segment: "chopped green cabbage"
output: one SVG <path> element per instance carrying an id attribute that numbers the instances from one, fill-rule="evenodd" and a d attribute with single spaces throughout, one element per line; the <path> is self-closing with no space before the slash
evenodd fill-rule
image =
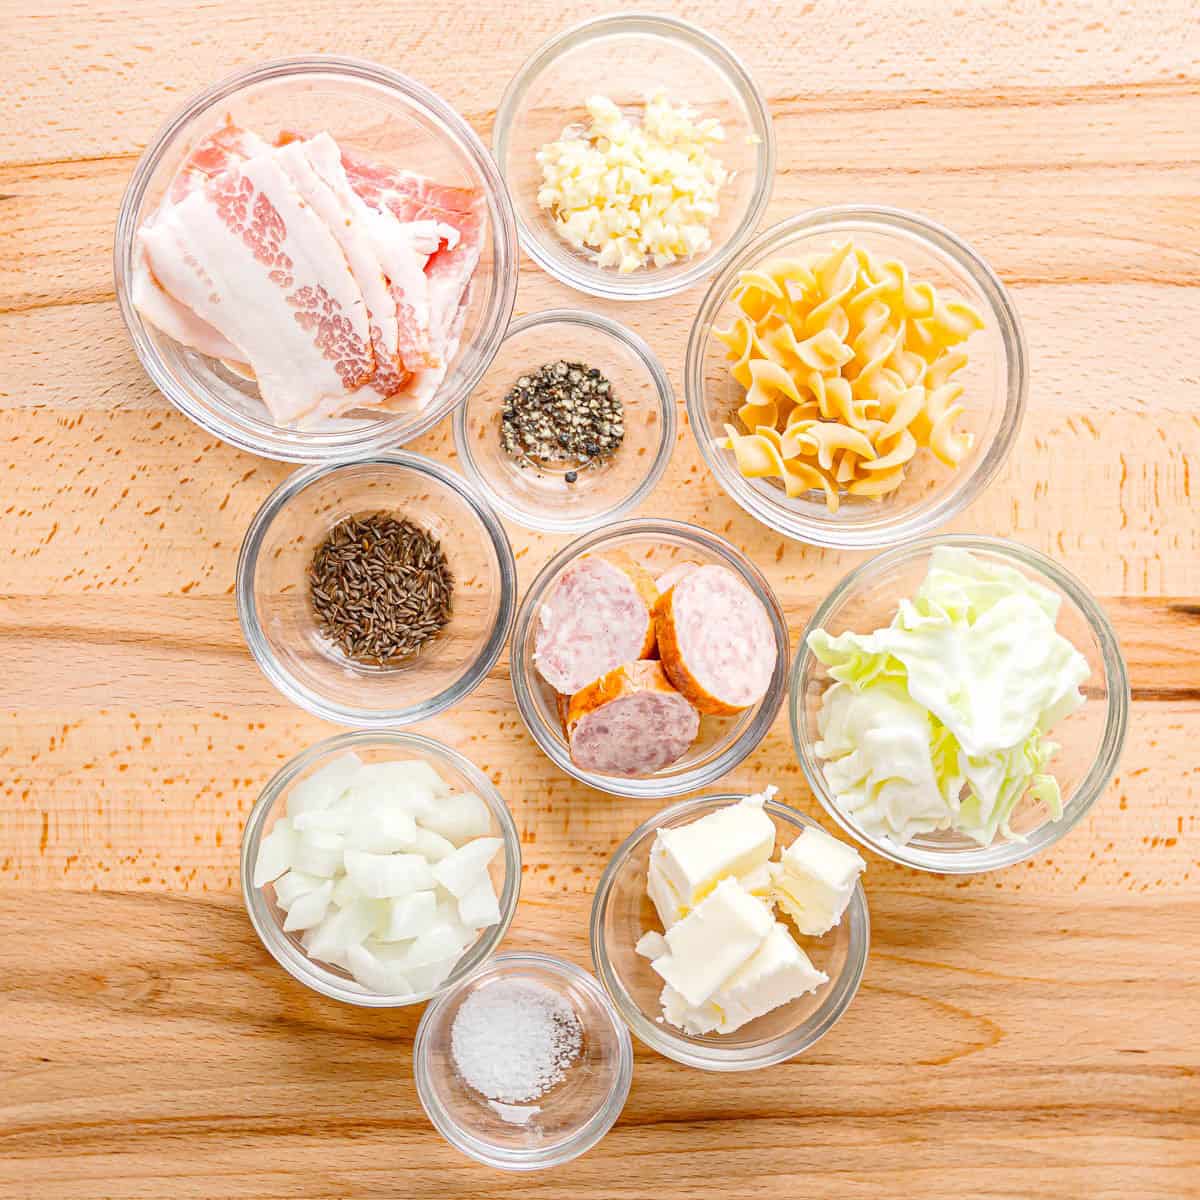
<path id="1" fill-rule="evenodd" d="M 1052 728 L 1084 702 L 1079 687 L 1090 673 L 1086 659 L 1056 628 L 1059 596 L 1015 570 L 956 547 L 935 548 L 927 575 L 912 599 L 902 599 L 891 625 L 866 634 L 813 631 L 807 644 L 836 681 L 823 695 L 816 752 L 824 761 L 823 772 L 840 808 L 868 833 L 905 843 L 922 834 L 953 828 L 986 846 L 999 834 L 1014 839 L 1010 818 L 1025 794 L 1044 803 L 1056 820 L 1062 813 L 1058 781 L 1044 769 L 1058 747 L 1046 737 Z"/>

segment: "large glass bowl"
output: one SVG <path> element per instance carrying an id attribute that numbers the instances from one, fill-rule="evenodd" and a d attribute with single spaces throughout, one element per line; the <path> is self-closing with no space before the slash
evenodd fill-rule
<path id="1" fill-rule="evenodd" d="M 743 509 L 771 528 L 787 536 L 824 547 L 854 549 L 885 547 L 933 531 L 977 498 L 998 473 L 1016 439 L 1025 405 L 1028 381 L 1028 356 L 1018 316 L 1007 290 L 977 252 L 952 233 L 922 216 L 874 206 L 847 206 L 812 211 L 786 220 L 756 237 L 715 277 L 695 317 L 685 359 L 685 396 L 690 423 L 705 462 L 723 488 Z M 730 298 L 740 274 L 778 258 L 800 258 L 825 252 L 849 238 L 883 260 L 895 259 L 906 265 L 914 280 L 932 283 L 941 294 L 956 296 L 977 308 L 985 323 L 964 345 L 970 361 L 956 377 L 966 387 L 961 401 L 965 410 L 955 429 L 973 437 L 972 445 L 956 469 L 943 465 L 930 451 L 919 449 L 900 488 L 880 499 L 843 495 L 837 513 L 827 511 L 824 493 L 811 492 L 790 500 L 775 479 L 745 479 L 738 470 L 732 452 L 721 447 L 727 422 L 743 433 L 735 415 L 746 393 L 731 375 L 726 346 L 713 331 L 728 326 L 738 311 Z"/>
<path id="2" fill-rule="evenodd" d="M 743 799 L 742 795 L 722 794 L 689 799 L 661 812 L 637 828 L 614 853 L 595 892 L 590 921 L 591 952 L 597 973 L 617 1008 L 636 1037 L 652 1049 L 682 1064 L 712 1071 L 738 1071 L 762 1068 L 790 1059 L 808 1049 L 841 1018 L 858 990 L 866 965 L 871 932 L 866 897 L 860 880 L 840 923 L 821 938 L 796 938 L 817 968 L 827 974 L 831 982 L 768 1013 L 730 1034 L 689 1035 L 662 1019 L 661 996 L 663 981 L 634 947 L 644 931 L 662 928 L 646 889 L 650 855 L 658 829 L 679 827 Z M 777 850 L 786 846 L 815 821 L 772 799 L 764 807 L 776 826 Z M 779 917 L 794 934 L 790 919 Z"/>
<path id="3" fill-rule="evenodd" d="M 673 17 L 637 13 L 594 18 L 562 33 L 543 45 L 515 75 L 498 106 L 492 148 L 513 200 L 521 244 L 538 265 L 560 281 L 583 292 L 619 300 L 651 300 L 671 295 L 690 287 L 727 262 L 758 224 L 769 200 L 774 175 L 775 141 L 767 104 L 742 62 L 721 41 L 690 23 Z M 693 257 L 659 268 L 650 265 L 628 274 L 598 266 L 588 254 L 574 249 L 556 231 L 548 212 L 536 204 L 542 177 L 536 155 L 543 145 L 558 140 L 566 126 L 586 120 L 585 102 L 593 95 L 604 94 L 630 116 L 639 117 L 649 92 L 660 87 L 671 102 L 687 101 L 704 116 L 721 120 L 726 139 L 713 149 L 731 175 L 720 194 L 720 211 L 711 228 L 711 247 Z"/>
<path id="4" fill-rule="evenodd" d="M 583 311 L 560 309 L 533 314 L 513 322 L 498 354 L 477 388 L 454 413 L 455 445 L 465 470 L 504 517 L 532 529 L 576 533 L 613 522 L 648 497 L 665 470 L 675 443 L 675 400 L 668 376 L 650 347 L 634 332 L 605 317 Z M 576 480 L 567 483 L 565 469 L 516 462 L 501 446 L 500 429 L 504 398 L 521 376 L 560 360 L 583 363 L 602 371 L 622 405 L 625 433 L 621 446 L 607 461 L 575 472 Z"/>
<path id="5" fill-rule="evenodd" d="M 247 530 L 238 563 L 236 589 L 239 618 L 249 649 L 266 677 L 291 701 L 322 718 L 346 725 L 380 728 L 425 720 L 468 696 L 498 661 L 514 617 L 516 584 L 515 565 L 507 534 L 487 503 L 461 476 L 433 460 L 403 450 L 351 462 L 312 466 L 296 472 L 267 498 Z M 450 622 L 414 655 L 394 665 L 376 666 L 351 660 L 323 634 L 309 594 L 307 571 L 314 552 L 335 524 L 350 516 L 380 511 L 407 517 L 439 539 L 454 583 Z"/>
<path id="6" fill-rule="evenodd" d="M 633 1071 L 633 1054 L 629 1034 L 605 992 L 589 973 L 562 959 L 539 953 L 506 953 L 497 956 L 472 975 L 445 992 L 426 1009 L 417 1032 L 413 1053 L 414 1073 L 420 1102 L 438 1131 L 453 1147 L 487 1165 L 510 1171 L 532 1171 L 560 1165 L 588 1151 L 604 1137 L 620 1115 L 628 1095 Z M 505 981 L 519 981 L 552 992 L 574 1011 L 582 1031 L 580 1053 L 563 1080 L 544 1096 L 517 1107 L 490 1101 L 463 1081 L 454 1063 L 451 1034 L 462 1003 L 476 993 Z"/>
<path id="7" fill-rule="evenodd" d="M 510 651 L 510 668 L 518 709 L 535 742 L 560 769 L 596 789 L 618 795 L 657 798 L 679 795 L 712 784 L 750 754 L 762 740 L 778 712 L 785 694 L 790 642 L 784 613 L 767 580 L 749 559 L 722 538 L 697 526 L 671 520 L 633 519 L 586 535 L 569 544 L 548 563 L 529 586 L 515 622 Z M 766 693 L 757 705 L 730 717 L 702 716 L 696 742 L 680 760 L 648 776 L 635 778 L 586 770 L 573 763 L 557 709 L 556 693 L 540 676 L 533 661 L 539 610 L 565 569 L 581 555 L 615 553 L 627 555 L 657 578 L 671 567 L 685 563 L 721 565 L 733 571 L 765 607 L 775 637 L 776 663 Z"/>
<path id="8" fill-rule="evenodd" d="M 400 731 L 356 731 L 333 736 L 309 748 L 286 763 L 267 784 L 247 819 L 242 840 L 240 870 L 243 897 L 250 919 L 265 948 L 292 977 L 327 998 L 365 1007 L 388 1008 L 420 1003 L 451 990 L 492 956 L 514 918 L 520 889 L 521 857 L 519 834 L 504 799 L 484 773 L 457 751 L 433 739 Z M 276 901 L 273 883 L 257 889 L 252 880 L 262 838 L 269 833 L 276 819 L 284 815 L 292 788 L 346 752 L 356 753 L 365 762 L 420 759 L 432 765 L 454 792 L 472 791 L 482 798 L 492 815 L 491 836 L 502 838 L 503 848 L 489 867 L 499 900 L 500 921 L 481 932 L 440 986 L 433 990 L 409 995 L 385 995 L 368 991 L 339 967 L 310 958 L 302 946 L 300 933 L 283 931 L 286 914 Z"/>
<path id="9" fill-rule="evenodd" d="M 967 874 L 1007 867 L 1045 851 L 1079 823 L 1110 782 L 1119 760 L 1128 724 L 1130 693 L 1125 663 L 1112 626 L 1102 608 L 1081 582 L 1041 552 L 1003 539 L 977 536 L 941 536 L 910 543 L 879 555 L 852 571 L 814 612 L 797 649 L 790 686 L 790 722 L 796 755 L 811 788 L 833 821 L 876 853 L 902 865 L 943 874 Z M 835 636 L 848 631 L 866 633 L 890 623 L 900 599 L 912 596 L 925 576 L 935 547 L 950 546 L 1016 569 L 1061 597 L 1057 628 L 1086 658 L 1092 673 L 1082 687 L 1086 704 L 1055 726 L 1049 736 L 1062 747 L 1047 768 L 1059 779 L 1065 812 L 1055 821 L 1042 803 L 1026 798 L 1017 808 L 1011 825 L 1021 840 L 998 839 L 988 848 L 952 830 L 919 836 L 904 846 L 891 839 L 870 836 L 840 808 L 827 784 L 814 748 L 819 738 L 817 720 L 822 695 L 833 681 L 807 645 L 808 634 L 821 627 Z"/>
<path id="10" fill-rule="evenodd" d="M 467 395 L 483 373 L 502 340 L 515 301 L 518 251 L 511 205 L 496 167 L 475 133 L 449 105 L 415 81 L 385 67 L 351 58 L 315 56 L 271 61 L 238 71 L 192 99 L 166 123 L 140 160 L 124 195 L 115 231 L 114 272 L 118 302 L 138 357 L 152 380 L 168 399 L 206 430 L 244 450 L 285 461 L 310 462 L 397 446 L 431 427 Z M 179 163 L 197 141 L 224 123 L 227 116 L 267 136 L 284 131 L 328 131 L 344 146 L 380 162 L 411 168 L 451 185 L 478 189 L 485 199 L 487 231 L 480 262 L 473 277 L 459 349 L 440 388 L 424 409 L 409 413 L 361 412 L 302 430 L 279 425 L 271 419 L 254 386 L 216 361 L 181 346 L 146 323 L 132 304 L 131 293 L 138 230 L 160 200 Z"/>

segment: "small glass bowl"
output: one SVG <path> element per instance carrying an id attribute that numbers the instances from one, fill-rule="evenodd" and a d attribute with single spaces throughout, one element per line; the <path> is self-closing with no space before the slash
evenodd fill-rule
<path id="1" fill-rule="evenodd" d="M 1131 693 L 1125 664 L 1115 633 L 1104 611 L 1080 581 L 1041 552 L 1000 538 L 948 534 L 912 542 L 876 556 L 849 573 L 814 612 L 798 647 L 790 683 L 790 720 L 794 749 L 809 785 L 830 817 L 845 831 L 878 854 L 904 866 L 945 874 L 972 874 L 1011 866 L 1042 852 L 1068 833 L 1085 815 L 1113 777 L 1125 741 Z M 1024 801 L 1013 816 L 1013 829 L 1025 840 L 995 842 L 986 848 L 964 835 L 951 831 L 919 836 L 906 845 L 866 834 L 837 804 L 825 780 L 814 745 L 819 739 L 817 720 L 822 695 L 831 682 L 828 672 L 807 646 L 809 633 L 821 627 L 836 635 L 849 631 L 865 633 L 891 623 L 899 600 L 913 595 L 925 576 L 933 550 L 939 546 L 956 547 L 1016 569 L 1062 598 L 1057 628 L 1086 657 L 1092 673 L 1082 688 L 1087 703 L 1054 727 L 1049 736 L 1062 747 L 1048 767 L 1061 783 L 1064 813 L 1056 822 L 1040 802 Z"/>
<path id="2" fill-rule="evenodd" d="M 347 725 L 380 728 L 425 720 L 468 696 L 494 666 L 507 639 L 515 608 L 516 568 L 507 535 L 497 517 L 469 483 L 442 464 L 410 452 L 398 451 L 351 462 L 309 466 L 293 474 L 266 499 L 247 531 L 238 561 L 236 591 L 239 617 L 249 649 L 264 674 L 288 699 L 323 719 Z M 408 517 L 440 540 L 454 581 L 451 617 L 447 626 L 412 657 L 396 665 L 375 666 L 353 662 L 323 635 L 309 596 L 306 572 L 316 549 L 336 523 L 352 515 L 383 510 Z"/>
<path id="3" fill-rule="evenodd" d="M 482 969 L 448 989 L 425 1011 L 416 1034 L 413 1056 L 415 1080 L 422 1107 L 440 1134 L 457 1150 L 490 1166 L 512 1171 L 531 1171 L 563 1164 L 588 1151 L 606 1135 L 620 1115 L 628 1095 L 634 1068 L 630 1035 L 604 991 L 590 974 L 567 961 L 540 953 L 509 953 L 496 956 Z M 543 1096 L 519 1106 L 495 1106 L 461 1079 L 452 1057 L 451 1032 L 460 1007 L 468 997 L 503 980 L 526 980 L 551 990 L 572 1007 L 582 1027 L 582 1051 L 564 1080 Z"/>
<path id="4" fill-rule="evenodd" d="M 554 532 L 580 532 L 611 522 L 638 505 L 652 490 L 666 469 L 675 441 L 676 417 L 674 396 L 669 379 L 650 347 L 636 334 L 608 318 L 581 311 L 563 309 L 537 313 L 515 321 L 483 381 L 454 414 L 455 442 L 464 469 L 502 515 L 528 528 Z M 521 466 L 500 445 L 502 401 L 520 376 L 559 359 L 595 367 L 606 376 L 624 407 L 625 437 L 616 454 L 595 468 L 576 469 L 576 482 L 565 482 L 566 467 L 545 470 L 531 463 Z"/>
<path id="5" fill-rule="evenodd" d="M 471 391 L 500 345 L 513 307 L 517 283 L 518 248 L 511 204 L 493 161 L 473 130 L 449 105 L 420 84 L 383 66 L 351 58 L 312 56 L 271 61 L 238 71 L 195 97 L 169 120 L 140 159 L 124 195 L 115 231 L 114 272 L 118 303 L 139 359 L 156 387 L 198 425 L 240 449 L 284 461 L 312 462 L 374 451 L 406 442 L 431 427 Z M 301 429 L 280 426 L 271 419 L 255 385 L 230 372 L 218 362 L 182 346 L 144 322 L 131 299 L 138 230 L 160 200 L 181 160 L 203 136 L 220 126 L 228 116 L 268 137 L 283 130 L 328 131 L 344 145 L 383 162 L 415 166 L 446 184 L 477 188 L 486 200 L 487 236 L 472 282 L 459 349 L 437 393 L 422 411 L 405 413 L 364 412 Z"/>
<path id="6" fill-rule="evenodd" d="M 502 97 L 493 131 L 493 150 L 512 197 L 521 244 L 538 265 L 561 282 L 586 293 L 618 300 L 656 300 L 689 288 L 728 261 L 757 225 L 768 204 L 774 174 L 775 140 L 767 104 L 742 62 L 718 39 L 682 19 L 648 14 L 626 14 L 591 19 L 551 39 L 524 64 Z M 542 176 L 535 156 L 543 145 L 559 140 L 565 127 L 586 119 L 585 100 L 598 93 L 608 96 L 627 114 L 639 118 L 649 93 L 660 87 L 671 102 L 687 101 L 704 116 L 721 120 L 726 139 L 713 149 L 731 175 L 720 194 L 720 212 L 711 228 L 711 248 L 692 258 L 660 268 L 649 266 L 628 274 L 597 266 L 590 254 L 575 250 L 557 233 L 548 213 L 536 204 Z"/>
<path id="7" fill-rule="evenodd" d="M 785 693 L 790 643 L 785 615 L 769 583 L 750 560 L 723 539 L 700 527 L 672 520 L 633 519 L 576 539 L 551 559 L 530 585 L 518 612 L 510 648 L 510 671 L 518 709 L 529 731 L 544 753 L 563 771 L 590 786 L 615 795 L 661 799 L 707 787 L 738 764 L 757 747 L 777 715 Z M 672 566 L 687 563 L 723 565 L 733 571 L 765 606 L 774 634 L 777 660 L 767 692 L 757 705 L 732 717 L 701 716 L 698 738 L 683 758 L 647 777 L 634 778 L 588 771 L 573 764 L 557 710 L 557 694 L 540 676 L 533 662 L 538 612 L 563 571 L 581 555 L 621 552 L 642 565 L 656 578 Z"/>
<path id="8" fill-rule="evenodd" d="M 632 1032 L 648 1047 L 684 1065 L 712 1071 L 754 1070 L 783 1062 L 810 1048 L 840 1019 L 855 996 L 865 970 L 871 936 L 866 896 L 860 880 L 841 922 L 821 938 L 798 936 L 788 917 L 778 915 L 817 967 L 828 975 L 831 982 L 760 1017 L 731 1034 L 689 1035 L 664 1020 L 660 998 L 664 982 L 634 947 L 644 932 L 662 928 L 646 889 L 649 860 L 658 829 L 679 827 L 742 800 L 741 794 L 722 794 L 689 799 L 666 809 L 637 828 L 614 853 L 596 889 L 590 919 L 590 949 L 599 978 Z M 777 830 L 777 852 L 817 822 L 773 799 L 764 805 Z"/>
<path id="9" fill-rule="evenodd" d="M 418 1004 L 454 988 L 493 954 L 515 915 L 521 880 L 520 837 L 505 801 L 483 772 L 457 751 L 431 738 L 397 731 L 358 731 L 339 734 L 322 741 L 288 761 L 266 785 L 247 819 L 242 839 L 240 870 L 243 899 L 254 929 L 271 956 L 295 979 L 325 997 L 364 1007 L 389 1008 Z M 284 816 L 290 790 L 336 757 L 352 751 L 366 762 L 419 759 L 431 764 L 454 791 L 473 791 L 483 799 L 492 815 L 492 835 L 502 838 L 503 849 L 489 867 L 499 898 L 500 922 L 482 931 L 438 989 L 410 995 L 385 995 L 369 992 L 340 968 L 308 957 L 298 933 L 282 931 L 286 914 L 276 903 L 273 883 L 257 889 L 252 882 L 260 844 L 278 817 Z"/>
<path id="10" fill-rule="evenodd" d="M 923 217 L 893 209 L 868 206 L 845 206 L 812 211 L 787 220 L 758 235 L 713 281 L 693 323 L 685 364 L 685 395 L 690 424 L 707 465 L 730 496 L 751 515 L 781 534 L 819 546 L 846 549 L 876 549 L 929 533 L 974 501 L 995 477 L 1016 440 L 1025 406 L 1028 383 L 1028 354 L 1019 319 L 1007 290 L 980 256 L 954 234 Z M 913 278 L 971 303 L 986 323 L 964 344 L 970 360 L 957 377 L 965 386 L 963 415 L 956 428 L 973 436 L 973 444 L 958 468 L 945 467 L 926 449 L 918 450 L 902 487 L 879 500 L 843 495 L 838 513 L 827 512 L 824 495 L 813 492 L 789 501 L 774 480 L 743 478 L 730 451 L 721 448 L 727 422 L 742 431 L 735 414 L 746 393 L 731 375 L 726 345 L 713 335 L 714 328 L 728 326 L 737 310 L 729 299 L 740 274 L 777 257 L 795 258 L 825 251 L 848 238 L 882 258 L 895 258 L 907 266 Z"/>

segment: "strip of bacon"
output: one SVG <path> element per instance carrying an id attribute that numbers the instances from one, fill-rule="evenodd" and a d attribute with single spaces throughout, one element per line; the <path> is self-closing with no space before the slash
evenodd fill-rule
<path id="1" fill-rule="evenodd" d="M 255 373 L 262 398 L 277 423 L 291 424 L 329 399 L 342 399 L 370 379 L 375 369 L 366 304 L 338 243 L 311 207 L 301 200 L 285 173 L 271 155 L 261 155 L 230 168 L 164 211 L 142 234 L 151 269 L 167 291 L 239 348 Z"/>
<path id="2" fill-rule="evenodd" d="M 399 354 L 397 307 L 371 233 L 370 211 L 350 187 L 340 164 L 339 148 L 326 132 L 307 141 L 295 142 L 269 151 L 288 175 L 301 198 L 310 205 L 338 242 L 366 303 L 372 345 L 376 361 L 376 371 L 368 386 L 385 398 L 401 388 L 406 380 Z"/>
<path id="3" fill-rule="evenodd" d="M 481 253 L 485 229 L 485 209 L 481 195 L 474 190 L 441 185 L 423 177 L 403 170 L 373 163 L 344 151 L 342 157 L 349 183 L 365 202 L 380 211 L 390 212 L 401 224 L 433 220 L 458 231 L 458 240 L 435 249 L 425 267 L 430 315 L 430 339 L 436 365 L 447 360 L 453 324 Z"/>

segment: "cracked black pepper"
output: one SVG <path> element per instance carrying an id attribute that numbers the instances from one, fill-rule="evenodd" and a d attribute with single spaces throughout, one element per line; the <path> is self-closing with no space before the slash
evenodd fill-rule
<path id="1" fill-rule="evenodd" d="M 379 512 L 352 516 L 337 523 L 314 553 L 308 572 L 311 599 L 324 635 L 352 660 L 379 665 L 415 654 L 446 625 L 450 617 L 453 582 L 441 544 L 435 537 L 406 518 Z"/>
<path id="2" fill-rule="evenodd" d="M 601 464 L 618 450 L 624 437 L 623 403 L 614 395 L 610 381 L 597 369 L 582 363 L 558 360 L 519 377 L 504 399 L 500 432 L 501 446 L 519 465 L 538 468 L 555 467 L 564 470 L 567 483 L 576 482 L 579 470 Z"/>

